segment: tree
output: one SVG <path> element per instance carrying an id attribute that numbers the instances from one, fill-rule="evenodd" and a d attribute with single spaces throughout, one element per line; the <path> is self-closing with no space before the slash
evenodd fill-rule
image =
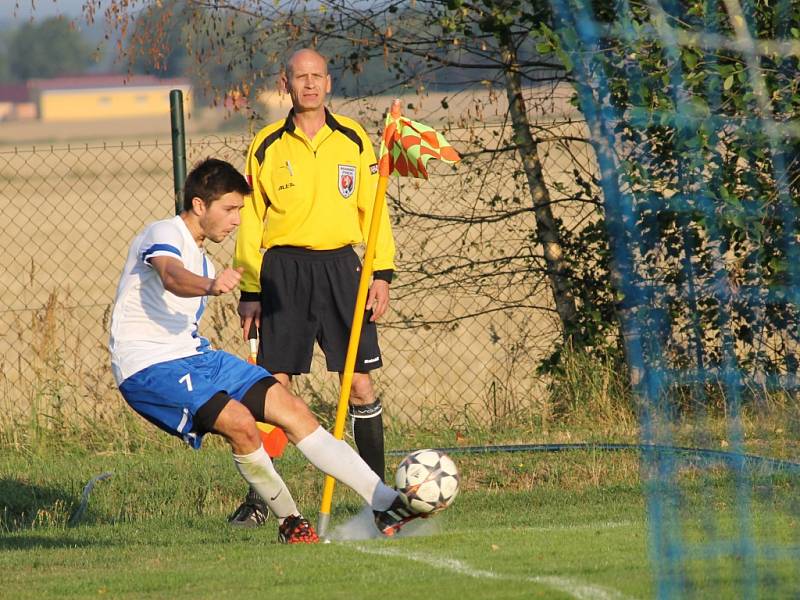
<path id="1" fill-rule="evenodd" d="M 565 337 L 572 338 L 577 326 L 577 311 L 559 224 L 553 214 L 550 195 L 543 174 L 542 166 L 523 92 L 524 61 L 520 55 L 520 48 L 528 39 L 535 27 L 547 18 L 547 11 L 534 3 L 529 6 L 501 1 L 494 4 L 487 2 L 488 10 L 482 8 L 472 9 L 472 14 L 464 9 L 465 3 L 451 2 L 452 7 L 463 9 L 453 14 L 460 15 L 461 19 L 448 21 L 450 14 L 444 13 L 440 19 L 445 30 L 459 31 L 467 39 L 474 39 L 476 24 L 479 31 L 491 33 L 494 39 L 508 101 L 513 130 L 513 139 L 523 164 L 536 217 L 538 240 L 542 246 L 557 312 L 564 328 Z M 541 62 L 536 66 L 558 71 L 560 66 L 551 62 Z"/>
<path id="2" fill-rule="evenodd" d="M 177 77 L 185 75 L 190 66 L 189 54 L 184 42 L 184 25 L 182 11 L 183 3 L 174 1 L 154 4 L 143 9 L 138 17 L 127 41 L 128 46 L 133 47 L 145 40 L 151 44 L 154 40 L 153 31 L 159 30 L 159 44 L 149 46 L 147 53 L 143 51 L 136 52 L 131 61 L 131 70 L 135 73 L 155 74 L 165 77 Z"/>
<path id="3" fill-rule="evenodd" d="M 730 385 L 735 373 L 755 376 L 759 386 L 780 384 L 780 377 L 797 378 L 800 337 L 795 326 L 799 316 L 794 299 L 800 206 L 800 171 L 797 149 L 797 125 L 800 108 L 797 55 L 774 41 L 800 39 L 800 9 L 796 3 L 755 2 L 739 15 L 733 3 L 722 10 L 698 1 L 666 6 L 632 1 L 623 11 L 558 0 L 552 46 L 574 73 L 580 102 L 593 130 L 593 140 L 603 173 L 607 225 L 615 251 L 614 270 L 628 345 L 637 349 L 641 370 L 678 369 L 688 371 L 687 384 L 708 385 L 717 377 Z M 589 16 L 603 27 L 579 37 L 579 18 Z M 738 44 L 753 35 L 753 49 Z M 642 383 L 634 372 L 633 383 Z"/>
<path id="4" fill-rule="evenodd" d="M 61 75 L 82 73 L 91 63 L 91 51 L 79 32 L 75 30 L 66 19 L 55 17 L 38 22 L 27 22 L 15 32 L 9 44 L 8 50 L 9 68 L 15 78 L 22 81 L 39 77 L 44 78 Z"/>
<path id="5" fill-rule="evenodd" d="M 0 81 L 2 84 L 11 80 L 11 74 L 9 66 L 8 53 L 8 47 L 9 37 L 6 31 L 0 32 Z"/>

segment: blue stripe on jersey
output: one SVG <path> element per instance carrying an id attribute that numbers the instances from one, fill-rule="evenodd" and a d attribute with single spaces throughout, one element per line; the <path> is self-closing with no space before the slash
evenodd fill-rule
<path id="1" fill-rule="evenodd" d="M 151 255 L 157 252 L 169 252 L 176 255 L 177 257 L 181 257 L 181 253 L 179 249 L 174 246 L 167 244 L 154 244 L 142 252 L 141 258 L 143 262 L 147 262 Z"/>
<path id="2" fill-rule="evenodd" d="M 212 347 L 208 339 L 199 335 L 197 328 L 197 322 L 195 325 L 195 329 L 191 334 L 193 338 L 199 340 L 199 344 L 196 349 L 197 352 L 201 354 L 212 350 Z"/>
<path id="3" fill-rule="evenodd" d="M 212 348 L 210 343 L 206 338 L 199 336 L 198 326 L 208 301 L 207 296 L 200 296 L 200 304 L 196 314 L 195 325 L 195 329 L 192 333 L 192 337 L 200 340 L 200 344 L 197 348 L 198 353 L 203 353 L 208 351 Z M 203 256 L 203 276 L 207 277 L 209 272 L 207 258 L 205 254 Z"/>
<path id="4" fill-rule="evenodd" d="M 204 312 L 207 301 L 207 296 L 200 296 L 200 304 L 196 316 L 195 322 L 198 324 Z M 206 255 L 204 253 L 203 258 L 203 276 L 208 278 L 208 264 Z"/>

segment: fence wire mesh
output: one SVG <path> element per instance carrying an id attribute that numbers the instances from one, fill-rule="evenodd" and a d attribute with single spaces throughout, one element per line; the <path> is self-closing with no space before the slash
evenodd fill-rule
<path id="1" fill-rule="evenodd" d="M 489 119 L 478 127 L 453 127 L 446 135 L 466 157 L 458 170 L 436 165 L 429 181 L 397 179 L 390 182 L 388 202 L 398 249 L 396 279 L 392 286 L 392 305 L 379 330 L 385 365 L 374 377 L 389 420 L 412 424 L 500 424 L 545 413 L 543 384 L 535 369 L 560 335 L 535 230 L 532 206 L 512 150 L 504 155 L 486 151 L 487 141 L 499 147 L 510 146 L 510 128 Z M 0 149 L 0 178 L 6 218 L 6 250 L 0 258 L 0 383 L 6 423 L 27 419 L 77 424 L 111 419 L 125 408 L 110 376 L 107 346 L 109 318 L 117 280 L 130 241 L 148 221 L 169 217 L 174 209 L 170 143 L 157 140 Z M 554 198 L 566 225 L 576 227 L 592 216 L 592 206 L 571 200 L 573 170 L 592 168 L 582 124 L 549 122 L 539 148 Z M 201 330 L 215 346 L 245 356 L 236 309 L 236 295 L 211 300 Z M 320 355 L 316 354 L 311 375 L 297 378 L 295 388 L 325 420 L 332 416 L 338 395 L 338 378 L 326 372 Z M 187 164 L 214 155 L 242 168 L 250 136 L 208 137 L 187 139 Z M 233 240 L 211 245 L 207 250 L 218 267 L 231 263 Z"/>

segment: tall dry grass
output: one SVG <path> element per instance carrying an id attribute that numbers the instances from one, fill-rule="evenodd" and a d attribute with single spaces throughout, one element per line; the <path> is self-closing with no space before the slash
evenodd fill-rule
<path id="1" fill-rule="evenodd" d="M 74 307 L 74 301 L 69 292 L 52 290 L 41 308 L 15 313 L 6 334 L 6 340 L 16 351 L 0 357 L 0 391 L 2 395 L 0 417 L 0 444 L 16 448 L 29 447 L 46 438 L 73 438 L 83 440 L 88 448 L 95 438 L 105 446 L 106 440 L 118 435 L 126 435 L 126 427 L 119 428 L 119 424 L 126 422 L 125 407 L 114 385 L 106 359 L 107 351 L 95 340 L 74 334 L 83 330 L 84 312 Z M 105 329 L 109 316 L 109 306 L 99 312 Z M 11 357 L 16 359 L 16 364 L 10 364 Z"/>
<path id="2" fill-rule="evenodd" d="M 547 391 L 547 400 L 543 405 L 541 420 L 544 427 L 562 423 L 572 424 L 580 429 L 589 430 L 614 437 L 635 435 L 638 427 L 638 412 L 625 365 L 613 356 L 603 353 L 592 354 L 568 347 L 563 351 L 559 371 L 552 375 Z"/>

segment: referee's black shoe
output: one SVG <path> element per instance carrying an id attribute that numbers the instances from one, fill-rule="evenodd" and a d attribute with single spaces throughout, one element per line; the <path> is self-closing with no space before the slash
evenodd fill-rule
<path id="1" fill-rule="evenodd" d="M 269 509 L 261 498 L 254 489 L 250 488 L 246 498 L 228 519 L 228 522 L 231 526 L 245 528 L 254 528 L 263 525 L 267 520 L 269 516 Z"/>

